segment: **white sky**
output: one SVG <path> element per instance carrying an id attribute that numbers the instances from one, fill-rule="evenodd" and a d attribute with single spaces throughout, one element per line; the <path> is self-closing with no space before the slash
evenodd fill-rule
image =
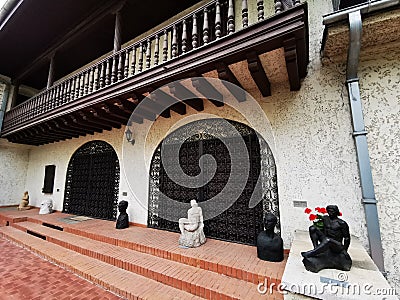
<path id="1" fill-rule="evenodd" d="M 0 8 L 2 8 L 4 4 L 7 0 L 0 0 Z"/>

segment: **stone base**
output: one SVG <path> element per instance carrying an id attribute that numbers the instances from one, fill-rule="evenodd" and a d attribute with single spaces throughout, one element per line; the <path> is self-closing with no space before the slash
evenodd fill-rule
<path id="1" fill-rule="evenodd" d="M 205 243 L 206 239 L 204 233 L 202 229 L 198 229 L 198 230 L 192 232 L 186 231 L 182 233 L 179 239 L 179 245 L 181 246 L 193 248 L 194 247 L 198 247 Z"/>
<path id="2" fill-rule="evenodd" d="M 18 207 L 18 210 L 28 210 L 32 208 L 29 206 L 25 206 L 27 207 Z"/>
<path id="3" fill-rule="evenodd" d="M 329 250 L 317 256 L 313 257 L 304 258 L 302 261 L 306 269 L 307 270 L 316 273 L 323 269 L 335 269 L 345 271 L 349 271 L 352 265 L 352 261 L 349 255 L 345 250 L 340 253 L 335 253 Z"/>

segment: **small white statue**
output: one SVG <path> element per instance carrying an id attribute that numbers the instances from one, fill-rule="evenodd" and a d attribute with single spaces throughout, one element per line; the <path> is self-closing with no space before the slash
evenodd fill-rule
<path id="1" fill-rule="evenodd" d="M 203 229 L 204 227 L 202 209 L 197 204 L 196 200 L 191 200 L 191 207 L 188 211 L 188 218 L 179 218 L 179 226 L 181 233 L 179 240 L 179 245 L 186 247 L 198 247 L 205 243 L 206 240 Z"/>
<path id="2" fill-rule="evenodd" d="M 53 202 L 51 198 L 47 198 L 41 202 L 41 206 L 40 209 L 39 214 L 48 214 L 52 213 L 53 209 Z"/>

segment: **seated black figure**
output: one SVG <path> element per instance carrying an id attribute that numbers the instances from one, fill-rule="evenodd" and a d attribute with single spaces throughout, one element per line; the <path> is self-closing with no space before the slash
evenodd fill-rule
<path id="1" fill-rule="evenodd" d="M 118 207 L 120 213 L 117 220 L 116 225 L 116 229 L 121 229 L 128 228 L 129 226 L 129 219 L 128 215 L 126 211 L 128 206 L 128 202 L 124 200 L 123 200 L 119 202 Z"/>
<path id="2" fill-rule="evenodd" d="M 328 268 L 332 268 L 346 271 L 350 270 L 352 263 L 351 259 L 347 252 L 350 244 L 350 236 L 348 224 L 343 220 L 338 218 L 339 214 L 339 208 L 335 205 L 328 205 L 326 208 L 328 215 L 323 217 L 323 222 L 324 226 L 322 231 L 312 224 L 309 229 L 310 237 L 314 247 L 315 248 L 307 252 L 303 252 L 300 254 L 304 257 L 303 262 L 307 270 L 314 272 L 318 272 L 322 269 Z"/>
<path id="3" fill-rule="evenodd" d="M 277 217 L 271 213 L 268 213 L 264 219 L 264 225 L 265 231 L 259 232 L 257 239 L 257 256 L 262 260 L 274 262 L 279 262 L 283 260 L 284 256 L 283 245 L 283 241 L 281 237 L 274 232 L 274 229 L 277 223 Z"/>

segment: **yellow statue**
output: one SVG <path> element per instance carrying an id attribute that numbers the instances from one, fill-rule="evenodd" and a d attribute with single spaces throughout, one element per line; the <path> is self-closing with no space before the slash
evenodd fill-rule
<path id="1" fill-rule="evenodd" d="M 22 199 L 18 208 L 18 210 L 27 210 L 31 208 L 32 207 L 28 206 L 29 202 L 29 195 L 27 190 L 26 192 L 25 190 L 24 195 Z"/>

